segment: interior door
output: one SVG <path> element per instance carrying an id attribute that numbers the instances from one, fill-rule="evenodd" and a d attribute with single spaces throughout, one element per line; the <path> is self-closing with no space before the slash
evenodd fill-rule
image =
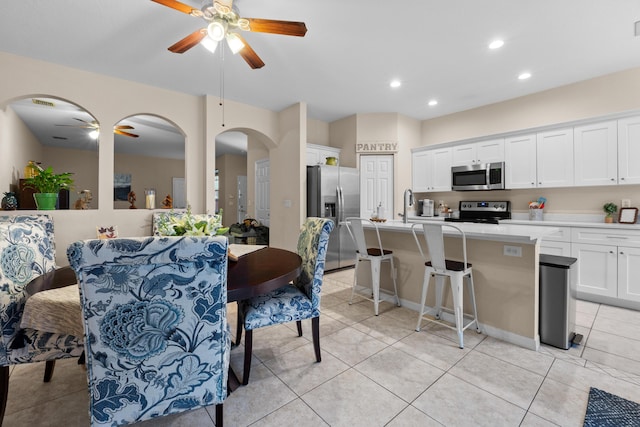
<path id="1" fill-rule="evenodd" d="M 384 218 L 389 219 L 393 219 L 394 215 L 393 192 L 394 179 L 393 172 L 393 155 L 362 155 L 360 158 L 360 217 L 370 218 L 380 204 L 384 209 Z"/>
<path id="2" fill-rule="evenodd" d="M 268 159 L 263 159 L 255 162 L 256 187 L 256 219 L 262 224 L 266 226 L 270 225 L 269 221 L 270 215 L 270 168 Z"/>

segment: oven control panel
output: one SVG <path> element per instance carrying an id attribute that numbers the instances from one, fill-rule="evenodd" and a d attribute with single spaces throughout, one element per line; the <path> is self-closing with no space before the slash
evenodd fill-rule
<path id="1" fill-rule="evenodd" d="M 459 209 L 462 213 L 463 211 L 470 212 L 483 212 L 487 213 L 494 212 L 492 213 L 509 212 L 510 210 L 510 201 L 461 201 L 459 204 Z"/>

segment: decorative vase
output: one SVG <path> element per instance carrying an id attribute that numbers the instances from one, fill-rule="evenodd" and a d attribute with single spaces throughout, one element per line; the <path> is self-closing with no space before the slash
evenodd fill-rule
<path id="1" fill-rule="evenodd" d="M 38 210 L 55 210 L 58 197 L 58 193 L 34 193 L 33 195 Z"/>
<path id="2" fill-rule="evenodd" d="M 337 158 L 335 157 L 326 157 L 326 165 L 330 165 L 337 166 Z"/>
<path id="3" fill-rule="evenodd" d="M 18 202 L 16 196 L 14 192 L 5 192 L 1 202 L 1 208 L 4 210 L 16 210 L 17 208 Z"/>

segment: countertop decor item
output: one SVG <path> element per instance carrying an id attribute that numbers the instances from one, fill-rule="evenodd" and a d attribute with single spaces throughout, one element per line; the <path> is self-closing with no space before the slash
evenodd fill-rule
<path id="1" fill-rule="evenodd" d="M 74 181 L 71 177 L 72 173 L 68 172 L 55 174 L 51 166 L 40 171 L 37 175 L 25 179 L 26 186 L 35 190 L 34 197 L 37 206 L 39 210 L 55 210 L 59 191 L 65 189 L 69 190 L 73 185 Z"/>
<path id="2" fill-rule="evenodd" d="M 618 223 L 625 224 L 635 224 L 637 220 L 638 214 L 638 208 L 621 208 L 619 214 Z"/>
<path id="3" fill-rule="evenodd" d="M 603 209 L 606 215 L 605 216 L 605 223 L 613 223 L 613 215 L 618 209 L 617 205 L 612 202 L 607 202 L 609 203 L 604 204 Z"/>
<path id="4" fill-rule="evenodd" d="M 16 210 L 17 208 L 18 202 L 16 196 L 14 192 L 5 192 L 1 202 L 1 206 L 2 210 Z"/>
<path id="5" fill-rule="evenodd" d="M 338 166 L 337 165 L 337 158 L 335 157 L 326 157 L 326 165 Z"/>

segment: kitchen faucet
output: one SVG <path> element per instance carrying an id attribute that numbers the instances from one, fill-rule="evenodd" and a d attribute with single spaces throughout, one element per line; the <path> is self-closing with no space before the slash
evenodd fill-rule
<path id="1" fill-rule="evenodd" d="M 400 214 L 403 218 L 403 223 L 408 223 L 408 217 L 407 210 L 408 206 L 413 206 L 413 194 L 411 189 L 407 189 L 404 191 L 403 200 L 403 212 L 404 213 Z"/>

